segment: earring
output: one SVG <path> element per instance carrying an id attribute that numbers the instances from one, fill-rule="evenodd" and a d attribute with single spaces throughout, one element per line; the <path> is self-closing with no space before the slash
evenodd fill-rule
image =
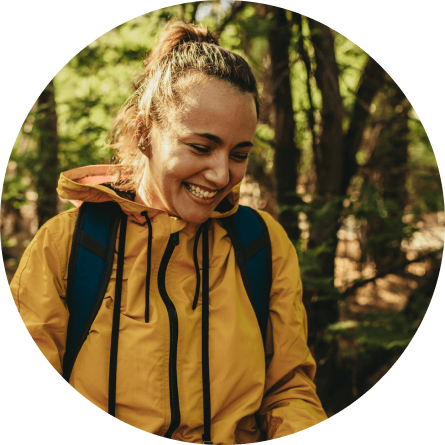
<path id="1" fill-rule="evenodd" d="M 146 149 L 147 148 L 143 145 L 144 137 L 141 137 L 141 138 L 138 144 L 138 149 L 142 151 L 145 151 Z"/>

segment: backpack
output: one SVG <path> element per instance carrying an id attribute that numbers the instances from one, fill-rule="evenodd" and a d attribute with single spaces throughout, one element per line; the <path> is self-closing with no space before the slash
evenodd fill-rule
<path id="1" fill-rule="evenodd" d="M 80 207 L 76 222 L 68 268 L 67 303 L 70 315 L 68 325 L 66 348 L 63 363 L 63 376 L 68 382 L 75 361 L 102 303 L 110 279 L 115 252 L 116 234 L 121 223 L 121 233 L 120 242 L 125 239 L 126 216 L 117 203 L 111 201 L 100 203 L 84 202 Z M 266 335 L 269 307 L 269 298 L 272 281 L 272 263 L 270 238 L 266 224 L 258 212 L 241 204 L 235 214 L 220 220 L 227 231 L 233 245 L 237 264 L 240 270 L 246 291 L 256 315 L 264 345 Z M 120 287 L 122 278 L 116 277 L 116 288 Z"/>

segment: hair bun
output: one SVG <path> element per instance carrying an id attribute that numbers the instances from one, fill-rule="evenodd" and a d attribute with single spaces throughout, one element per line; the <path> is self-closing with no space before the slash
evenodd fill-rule
<path id="1" fill-rule="evenodd" d="M 184 22 L 174 22 L 173 24 L 167 27 L 161 35 L 161 42 L 164 38 L 177 43 L 177 45 L 188 42 L 205 42 L 211 44 L 219 44 L 215 38 L 212 34 L 207 27 L 201 26 L 197 26 L 193 24 Z"/>
<path id="2" fill-rule="evenodd" d="M 164 56 L 171 52 L 175 48 L 185 43 L 192 42 L 206 43 L 218 45 L 218 41 L 207 28 L 203 26 L 199 26 L 181 21 L 177 21 L 167 25 L 162 32 L 157 43 L 145 61 L 146 63 L 146 70 L 148 71 L 157 66 Z"/>

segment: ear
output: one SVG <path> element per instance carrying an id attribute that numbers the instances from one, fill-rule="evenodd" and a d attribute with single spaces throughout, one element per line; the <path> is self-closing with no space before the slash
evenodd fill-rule
<path id="1" fill-rule="evenodd" d="M 138 142 L 138 148 L 142 153 L 148 157 L 148 153 L 150 145 L 149 134 L 150 133 L 149 129 L 149 125 L 147 125 L 145 116 L 140 111 L 137 117 L 135 123 L 136 127 L 136 131 L 135 135 Z"/>
<path id="2" fill-rule="evenodd" d="M 136 139 L 139 139 L 147 135 L 149 131 L 149 125 L 147 125 L 146 119 L 141 110 L 136 117 L 135 123 L 136 127 Z"/>

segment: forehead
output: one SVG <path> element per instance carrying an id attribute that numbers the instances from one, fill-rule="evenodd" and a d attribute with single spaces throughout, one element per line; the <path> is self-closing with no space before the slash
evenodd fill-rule
<path id="1" fill-rule="evenodd" d="M 257 122 L 255 101 L 252 95 L 241 91 L 224 81 L 208 78 L 201 82 L 192 84 L 189 88 L 183 90 L 180 99 L 181 105 L 176 110 L 174 120 L 181 131 L 191 131 L 199 133 L 211 133 L 226 138 L 231 135 L 249 140 L 253 139 Z"/>

